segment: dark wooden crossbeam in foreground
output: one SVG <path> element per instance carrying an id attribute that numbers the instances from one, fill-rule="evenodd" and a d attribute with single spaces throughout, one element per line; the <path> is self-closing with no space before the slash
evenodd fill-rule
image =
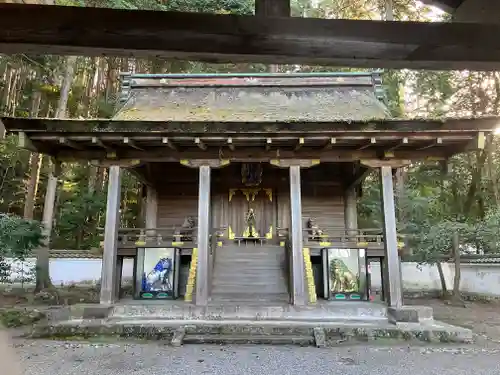
<path id="1" fill-rule="evenodd" d="M 177 59 L 200 60 L 212 62 L 243 62 L 320 64 L 342 66 L 426 69 L 443 69 L 500 70 L 500 25 L 467 23 L 428 23 L 314 19 L 283 17 L 219 15 L 208 14 L 120 10 L 112 9 L 14 4 L 0 4 L 0 53 L 66 54 L 78 55 L 153 56 Z"/>
<path id="2" fill-rule="evenodd" d="M 263 123 L 130 121 L 114 120 L 63 120 L 14 118 L 4 117 L 2 121 L 7 131 L 18 134 L 21 147 L 53 156 L 62 160 L 112 160 L 175 161 L 186 159 L 270 160 L 275 159 L 317 159 L 334 162 L 367 159 L 445 159 L 458 152 L 483 148 L 486 136 L 496 128 L 500 120 L 496 117 L 473 119 L 424 120 L 380 120 L 351 122 L 347 121 L 303 123 L 275 122 Z"/>

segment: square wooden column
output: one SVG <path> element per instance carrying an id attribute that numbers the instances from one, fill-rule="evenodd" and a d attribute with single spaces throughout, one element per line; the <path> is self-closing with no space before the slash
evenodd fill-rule
<path id="1" fill-rule="evenodd" d="M 209 243 L 210 227 L 210 201 L 211 167 L 207 165 L 201 165 L 199 168 L 199 188 L 198 211 L 198 224 L 197 239 L 198 255 L 196 279 L 196 292 L 195 301 L 196 305 L 204 306 L 207 305 L 209 296 L 208 284 L 209 278 L 209 255 L 210 247 Z"/>
<path id="2" fill-rule="evenodd" d="M 382 208 L 384 228 L 385 262 L 385 271 L 386 301 L 390 307 L 399 308 L 403 306 L 402 295 L 402 288 L 400 268 L 400 261 L 398 251 L 395 205 L 393 183 L 392 170 L 392 166 L 380 166 L 380 181 L 382 201 Z"/>
<path id="3" fill-rule="evenodd" d="M 292 304 L 297 305 L 306 305 L 306 296 L 303 252 L 303 239 L 302 216 L 301 193 L 301 167 L 298 165 L 292 165 L 290 168 L 290 193 L 291 215 L 291 230 L 292 250 L 291 258 L 292 265 L 291 269 L 292 283 Z"/>
<path id="4" fill-rule="evenodd" d="M 350 187 L 345 190 L 344 197 L 344 215 L 345 227 L 348 234 L 352 235 L 356 235 L 356 230 L 358 229 L 357 210 L 357 196 L 356 187 Z"/>
<path id="5" fill-rule="evenodd" d="M 109 169 L 109 174 L 107 198 L 106 217 L 104 237 L 104 248 L 102 260 L 101 283 L 100 304 L 111 304 L 115 302 L 118 296 L 116 294 L 118 278 L 117 271 L 117 260 L 118 232 L 120 220 L 121 182 L 121 170 L 119 166 L 111 166 Z"/>

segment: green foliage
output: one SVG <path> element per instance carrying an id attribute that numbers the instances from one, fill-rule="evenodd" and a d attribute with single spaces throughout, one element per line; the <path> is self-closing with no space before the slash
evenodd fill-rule
<path id="1" fill-rule="evenodd" d="M 39 222 L 31 220 L 27 220 L 17 216 L 12 215 L 0 214 L 0 256 L 5 257 L 9 256 L 17 259 L 24 260 L 31 252 L 34 249 L 42 244 L 42 235 L 41 226 Z"/>

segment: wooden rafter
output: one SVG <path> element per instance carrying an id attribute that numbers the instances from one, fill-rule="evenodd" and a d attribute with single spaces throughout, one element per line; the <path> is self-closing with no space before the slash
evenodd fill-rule
<path id="1" fill-rule="evenodd" d="M 370 147 L 371 146 L 377 143 L 377 139 L 375 137 L 371 137 L 370 140 L 370 142 L 365 144 L 358 148 L 358 150 L 363 150 Z"/>
<path id="2" fill-rule="evenodd" d="M 266 151 L 267 151 L 271 150 L 272 144 L 272 138 L 267 138 L 266 141 Z"/>
<path id="3" fill-rule="evenodd" d="M 202 150 L 206 150 L 207 148 L 207 146 L 201 139 L 197 137 L 194 141 L 198 148 L 200 148 Z"/>
<path id="4" fill-rule="evenodd" d="M 175 144 L 167 137 L 162 137 L 162 143 L 166 145 L 171 149 L 175 151 L 177 151 L 177 148 Z"/>
<path id="5" fill-rule="evenodd" d="M 407 145 L 409 142 L 408 137 L 404 137 L 401 141 L 394 145 L 390 147 L 385 151 L 390 152 L 391 152 L 401 147 L 402 146 Z"/>
<path id="6" fill-rule="evenodd" d="M 434 140 L 434 141 L 427 145 L 418 149 L 419 151 L 428 149 L 442 144 L 443 142 L 443 138 L 439 137 Z"/>
<path id="7" fill-rule="evenodd" d="M 297 145 L 295 147 L 295 151 L 297 151 L 304 145 L 305 141 L 303 137 L 302 137 L 300 138 L 299 139 Z"/>
<path id="8" fill-rule="evenodd" d="M 83 150 L 83 147 L 80 145 L 69 139 L 65 137 L 59 137 L 59 143 L 62 145 L 64 145 L 77 150 Z"/>
<path id="9" fill-rule="evenodd" d="M 143 151 L 144 149 L 140 147 L 136 144 L 134 140 L 133 140 L 128 137 L 124 137 L 123 139 L 123 143 L 130 146 L 131 147 L 138 150 L 142 150 Z"/>

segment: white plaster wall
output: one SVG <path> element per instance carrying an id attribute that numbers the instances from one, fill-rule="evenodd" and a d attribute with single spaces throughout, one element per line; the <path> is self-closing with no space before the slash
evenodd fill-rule
<path id="1" fill-rule="evenodd" d="M 474 264 L 462 264 L 461 269 L 461 279 L 460 288 L 462 292 L 473 293 L 488 296 L 496 296 L 500 297 L 500 265 Z M 416 263 L 410 262 L 402 262 L 402 270 L 403 286 L 405 290 L 412 291 L 424 291 L 441 290 L 441 286 L 438 271 L 436 266 L 424 265 L 420 266 Z M 381 288 L 380 263 L 371 263 L 371 272 L 372 286 L 377 289 Z M 454 273 L 454 265 L 450 263 L 443 263 L 443 270 L 447 286 L 450 290 L 453 286 Z"/>
<path id="2" fill-rule="evenodd" d="M 67 284 L 72 284 L 82 282 L 97 282 L 101 277 L 101 259 L 64 259 L 50 259 L 49 265 L 52 282 L 56 285 Z M 35 266 L 35 258 L 29 258 L 24 262 L 14 262 L 11 260 L 7 260 L 14 268 L 20 271 L 12 274 L 10 278 L 21 277 L 21 267 L 24 267 L 25 271 Z M 124 259 L 122 279 L 132 278 L 133 274 L 133 259 Z"/>

